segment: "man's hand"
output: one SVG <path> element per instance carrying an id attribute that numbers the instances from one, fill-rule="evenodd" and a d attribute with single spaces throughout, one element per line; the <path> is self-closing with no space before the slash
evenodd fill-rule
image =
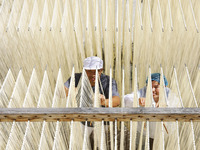
<path id="1" fill-rule="evenodd" d="M 139 105 L 143 107 L 145 106 L 145 102 L 146 98 L 142 97 L 140 98 L 139 99 Z"/>
<path id="2" fill-rule="evenodd" d="M 66 97 L 68 97 L 69 88 L 68 90 L 68 88 L 64 86 L 65 91 L 66 93 Z"/>
<path id="3" fill-rule="evenodd" d="M 101 105 L 107 107 L 105 106 L 106 104 L 106 100 L 104 95 L 100 94 Z"/>
<path id="4" fill-rule="evenodd" d="M 146 98 L 142 97 L 140 98 L 139 99 L 139 105 L 143 107 L 145 106 L 145 102 Z M 159 103 L 156 103 L 156 107 L 159 107 Z"/>
<path id="5" fill-rule="evenodd" d="M 101 105 L 107 107 L 109 107 L 109 99 L 106 99 L 105 96 L 100 94 Z M 112 99 L 112 107 L 116 107 L 119 106 L 120 102 L 120 98 L 117 96 L 113 96 Z"/>
<path id="6" fill-rule="evenodd" d="M 156 106 L 157 107 L 159 107 L 159 103 L 157 101 Z"/>
<path id="7" fill-rule="evenodd" d="M 66 97 L 68 97 L 69 91 L 69 89 L 68 88 L 64 86 L 65 91 L 66 93 Z M 75 95 L 76 93 L 76 96 L 78 91 L 76 87 L 75 89 Z"/>

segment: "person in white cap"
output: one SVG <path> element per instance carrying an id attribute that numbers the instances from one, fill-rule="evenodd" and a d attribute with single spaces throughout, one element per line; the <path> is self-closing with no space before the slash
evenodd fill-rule
<path id="1" fill-rule="evenodd" d="M 96 69 L 98 69 L 98 72 L 100 80 L 102 87 L 98 88 L 100 89 L 101 96 L 101 106 L 104 107 L 108 107 L 109 103 L 109 85 L 110 77 L 104 74 L 103 73 L 103 60 L 98 57 L 93 56 L 85 59 L 83 63 L 83 67 L 85 70 L 89 80 L 92 87 L 93 91 L 95 91 L 95 77 Z M 112 103 L 113 107 L 116 107 L 120 105 L 120 101 L 119 94 L 117 88 L 117 84 L 115 80 L 113 78 L 112 81 Z M 75 73 L 75 86 L 76 88 L 78 84 L 81 77 L 82 73 Z M 68 95 L 68 91 L 70 84 L 70 77 L 65 83 L 66 94 Z M 104 93 L 105 95 L 102 94 Z"/>
<path id="2" fill-rule="evenodd" d="M 110 77 L 104 74 L 103 73 L 103 61 L 102 59 L 98 57 L 93 56 L 85 59 L 83 63 L 83 67 L 86 72 L 87 75 L 90 83 L 94 93 L 95 91 L 95 83 L 96 69 L 98 69 L 98 73 L 100 81 L 99 88 L 100 93 L 101 105 L 103 107 L 108 107 L 109 105 L 109 89 Z M 112 103 L 113 107 L 116 107 L 120 105 L 120 100 L 116 82 L 113 78 L 112 80 Z M 93 150 L 94 143 L 93 138 L 94 134 L 93 136 L 94 125 L 93 122 L 88 122 L 87 127 L 88 125 L 87 132 L 88 132 L 87 137 L 88 141 L 90 138 L 91 143 L 91 147 Z M 82 73 L 75 73 L 75 87 L 77 87 L 82 75 Z M 72 78 L 70 78 L 65 82 L 64 86 L 65 85 L 66 94 L 68 97 L 68 91 L 70 84 L 70 79 Z M 82 124 L 85 125 L 85 122 L 81 122 Z M 106 126 L 108 123 L 104 122 Z M 84 127 L 83 125 L 83 129 L 84 129 Z"/>

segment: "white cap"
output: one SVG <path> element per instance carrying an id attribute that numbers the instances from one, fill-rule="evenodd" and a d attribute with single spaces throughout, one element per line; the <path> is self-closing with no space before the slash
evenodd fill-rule
<path id="1" fill-rule="evenodd" d="M 103 67 L 103 60 L 98 57 L 92 56 L 93 57 L 88 57 L 84 60 L 83 64 L 83 68 L 87 70 L 89 70 L 102 69 Z"/>

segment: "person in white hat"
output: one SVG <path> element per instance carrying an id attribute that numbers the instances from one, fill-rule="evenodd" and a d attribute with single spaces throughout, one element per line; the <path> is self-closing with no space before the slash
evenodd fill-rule
<path id="1" fill-rule="evenodd" d="M 101 106 L 104 107 L 108 107 L 109 103 L 109 85 L 110 77 L 104 74 L 103 73 L 103 60 L 98 57 L 93 56 L 85 59 L 83 63 L 83 67 L 85 70 L 89 80 L 92 87 L 93 91 L 95 91 L 95 77 L 96 69 L 98 69 L 98 72 L 100 80 L 102 87 L 98 88 L 100 89 L 101 96 Z M 120 101 L 119 94 L 117 88 L 117 84 L 115 80 L 113 78 L 112 81 L 112 103 L 113 107 L 116 107 L 120 105 Z M 75 73 L 75 86 L 76 88 L 78 84 L 81 77 L 82 73 Z M 68 95 L 68 91 L 70 84 L 70 77 L 65 83 L 66 94 Z M 102 94 L 104 93 L 105 95 Z"/>
<path id="2" fill-rule="evenodd" d="M 98 57 L 93 56 L 85 59 L 83 63 L 83 67 L 86 72 L 87 75 L 92 88 L 93 92 L 95 92 L 95 83 L 96 69 L 98 69 L 98 73 L 100 81 L 99 88 L 100 93 L 101 105 L 103 107 L 108 107 L 109 105 L 109 89 L 110 77 L 104 74 L 103 73 L 103 61 L 102 59 Z M 120 100 L 116 82 L 113 78 L 112 80 L 112 103 L 113 107 L 116 107 L 120 105 Z M 93 135 L 92 133 L 94 129 L 94 125 L 93 122 L 88 122 L 87 127 L 88 125 L 87 132 L 88 132 L 87 137 L 88 141 L 90 138 L 91 144 L 92 149 L 94 145 L 93 137 Z M 82 73 L 75 73 L 75 87 L 77 87 L 82 75 Z M 65 85 L 66 94 L 68 97 L 68 91 L 70 84 L 70 78 L 65 82 L 64 86 Z M 84 130 L 84 128 L 85 122 L 82 122 L 83 126 L 82 126 Z M 105 122 L 105 126 L 109 124 Z M 89 107 L 92 106 L 91 104 Z"/>

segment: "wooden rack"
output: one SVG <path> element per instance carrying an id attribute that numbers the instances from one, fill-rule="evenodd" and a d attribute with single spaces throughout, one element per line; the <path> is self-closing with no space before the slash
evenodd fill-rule
<path id="1" fill-rule="evenodd" d="M 53 122 L 58 120 L 61 121 L 72 121 L 70 120 L 79 121 L 102 121 L 100 120 L 109 121 L 113 121 L 117 118 L 117 121 L 130 121 L 131 119 L 134 121 L 143 121 L 147 120 L 152 121 L 158 121 L 158 122 L 162 120 L 165 121 L 177 121 L 175 120 L 181 121 L 188 122 L 192 120 L 195 121 L 200 121 L 200 108 L 91 108 L 87 107 L 89 108 L 84 107 L 86 108 L 1 108 L 0 111 L 0 121 L 3 122 L 11 122 L 15 120 L 15 121 L 20 122 L 25 122 L 29 120 L 33 122 L 39 122 L 44 120 L 48 122 Z"/>

